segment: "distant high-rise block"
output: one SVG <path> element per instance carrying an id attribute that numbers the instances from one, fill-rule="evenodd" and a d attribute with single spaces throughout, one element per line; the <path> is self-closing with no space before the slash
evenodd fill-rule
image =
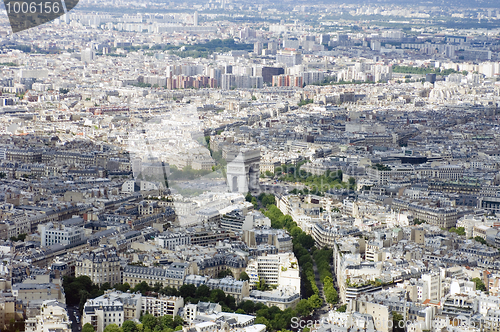
<path id="1" fill-rule="evenodd" d="M 273 41 L 269 41 L 268 44 L 268 51 L 269 49 L 272 53 L 273 52 L 277 51 L 278 47 L 278 46 L 277 42 Z"/>
<path id="2" fill-rule="evenodd" d="M 288 51 L 281 51 L 277 54 L 276 58 L 276 62 L 285 64 L 287 67 L 291 67 L 302 63 L 302 55 L 300 52 Z"/>
<path id="3" fill-rule="evenodd" d="M 267 83 L 271 83 L 273 78 L 273 76 L 275 76 L 284 74 L 284 68 L 278 67 L 263 67 L 262 70 L 263 82 Z"/>
<path id="4" fill-rule="evenodd" d="M 430 73 L 431 74 L 426 74 L 426 81 L 431 83 L 435 83 L 436 81 L 436 74 Z"/>
<path id="5" fill-rule="evenodd" d="M 258 42 L 255 42 L 254 45 L 254 53 L 258 55 L 261 55 L 262 53 L 263 47 L 262 43 Z"/>
<path id="6" fill-rule="evenodd" d="M 303 78 L 300 76 L 281 75 L 277 75 L 272 77 L 272 84 L 273 86 L 282 87 L 302 87 L 303 85 Z"/>
<path id="7" fill-rule="evenodd" d="M 324 45 L 328 45 L 328 44 L 330 41 L 330 35 L 326 34 L 324 34 L 320 36 L 320 44 Z"/>
<path id="8" fill-rule="evenodd" d="M 95 51 L 92 49 L 88 48 L 84 50 L 82 50 L 81 55 L 81 61 L 87 63 L 93 62 L 95 58 Z"/>
<path id="9" fill-rule="evenodd" d="M 198 12 L 197 11 L 194 13 L 193 22 L 194 26 L 198 26 L 199 20 Z"/>

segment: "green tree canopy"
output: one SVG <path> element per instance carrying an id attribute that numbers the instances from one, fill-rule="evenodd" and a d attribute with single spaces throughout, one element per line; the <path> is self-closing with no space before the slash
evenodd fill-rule
<path id="1" fill-rule="evenodd" d="M 312 309 L 310 302 L 306 299 L 303 299 L 299 301 L 296 307 L 297 312 L 302 316 L 307 316 L 311 313 Z"/>
<path id="2" fill-rule="evenodd" d="M 199 298 L 205 297 L 209 297 L 211 292 L 209 287 L 205 285 L 201 285 L 196 289 L 195 296 Z"/>
<path id="3" fill-rule="evenodd" d="M 239 280 L 246 281 L 250 280 L 249 276 L 248 275 L 245 271 L 243 271 L 240 273 Z"/>
<path id="4" fill-rule="evenodd" d="M 339 312 L 346 312 L 347 306 L 347 304 L 344 304 L 340 306 L 337 310 Z"/>
<path id="5" fill-rule="evenodd" d="M 93 326 L 89 323 L 85 323 L 87 324 L 84 324 L 82 328 L 82 332 L 95 332 L 95 330 Z"/>
<path id="6" fill-rule="evenodd" d="M 118 325 L 114 324 L 109 324 L 111 325 L 107 325 L 104 329 L 103 332 L 122 332 L 121 328 Z"/>
<path id="7" fill-rule="evenodd" d="M 232 271 L 229 269 L 225 269 L 227 270 L 220 271 L 218 274 L 218 278 L 224 278 L 228 276 L 234 277 Z"/>
<path id="8" fill-rule="evenodd" d="M 194 297 L 195 295 L 196 290 L 196 286 L 192 284 L 188 284 L 181 286 L 179 292 L 180 292 L 180 296 L 184 298 L 190 297 Z"/>
<path id="9" fill-rule="evenodd" d="M 475 236 L 477 237 L 474 237 L 474 240 L 482 244 L 486 244 L 487 243 L 486 240 L 479 236 Z"/>
<path id="10" fill-rule="evenodd" d="M 476 290 L 485 291 L 486 291 L 486 286 L 484 282 L 479 278 L 475 277 L 477 278 L 473 278 L 472 281 L 475 282 L 476 288 Z"/>
<path id="11" fill-rule="evenodd" d="M 144 314 L 140 319 L 140 320 L 143 325 L 144 329 L 148 329 L 151 331 L 153 331 L 158 322 L 157 318 L 151 314 Z"/>
<path id="12" fill-rule="evenodd" d="M 128 320 L 127 320 L 122 324 L 122 328 L 123 332 L 137 332 L 139 331 L 136 323 L 132 321 Z"/>

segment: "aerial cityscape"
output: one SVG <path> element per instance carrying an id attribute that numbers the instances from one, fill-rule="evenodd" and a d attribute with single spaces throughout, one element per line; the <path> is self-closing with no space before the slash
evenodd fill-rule
<path id="1" fill-rule="evenodd" d="M 440 0 L 318 1 L 288 0 L 280 2 L 226 0 L 190 1 L 5 0 L 0 5 L 0 332 L 290 332 L 500 332 L 500 2 L 496 0 Z"/>

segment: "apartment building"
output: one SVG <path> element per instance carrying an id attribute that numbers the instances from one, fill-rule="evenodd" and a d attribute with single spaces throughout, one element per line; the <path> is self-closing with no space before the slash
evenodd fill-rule
<path id="1" fill-rule="evenodd" d="M 161 317 L 167 315 L 176 316 L 178 313 L 180 308 L 184 307 L 184 301 L 182 297 L 174 297 L 176 296 L 167 297 L 161 296 L 157 298 L 155 297 L 146 297 L 142 297 L 141 306 L 141 310 L 143 313 L 147 312 L 151 314 L 156 317 Z"/>
<path id="2" fill-rule="evenodd" d="M 82 325 L 91 324 L 96 332 L 102 332 L 109 324 L 115 324 L 121 327 L 124 321 L 124 310 L 123 303 L 115 299 L 112 299 L 105 295 L 92 300 L 88 300 L 84 305 L 82 321 Z"/>
<path id="3" fill-rule="evenodd" d="M 420 177 L 431 178 L 446 179 L 453 180 L 457 180 L 463 177 L 463 167 L 458 165 L 451 165 L 446 164 L 434 166 L 430 165 L 426 165 L 416 168 L 415 170 Z"/>
<path id="4" fill-rule="evenodd" d="M 142 303 L 143 296 L 139 292 L 135 293 L 116 291 L 114 289 L 105 291 L 104 295 L 97 298 L 94 300 L 101 299 L 107 299 L 111 301 L 117 301 L 122 303 L 123 307 L 123 314 L 124 320 L 132 320 L 139 319 L 141 315 Z"/>
<path id="5" fill-rule="evenodd" d="M 155 243 L 161 247 L 170 250 L 176 250 L 177 246 L 189 245 L 191 242 L 191 238 L 189 234 L 184 232 L 178 232 L 174 233 L 168 231 L 163 233 L 155 238 Z"/>
<path id="6" fill-rule="evenodd" d="M 129 283 L 131 287 L 134 287 L 142 282 L 146 282 L 148 285 L 153 286 L 158 283 L 162 284 L 163 287 L 170 286 L 178 289 L 184 284 L 184 279 L 189 273 L 191 265 L 190 263 L 181 263 L 175 262 L 164 268 L 154 268 L 139 266 L 127 265 L 123 271 L 123 283 Z"/>
<path id="7" fill-rule="evenodd" d="M 252 222 L 249 218 L 248 221 L 243 214 L 243 212 L 239 210 L 235 210 L 223 215 L 220 221 L 220 227 L 225 230 L 236 231 L 249 230 L 253 227 Z"/>
<path id="8" fill-rule="evenodd" d="M 104 248 L 85 253 L 78 258 L 75 264 L 75 276 L 77 277 L 85 275 L 90 277 L 93 283 L 100 285 L 107 283 L 114 285 L 121 282 L 120 259 L 115 250 L 115 249 Z"/>
<path id="9" fill-rule="evenodd" d="M 49 223 L 41 227 L 41 243 L 42 247 L 49 246 L 54 244 L 71 245 L 82 241 L 85 237 L 84 229 L 81 227 L 68 227 L 62 224 L 57 224 Z"/>
<path id="10" fill-rule="evenodd" d="M 292 238 L 290 234 L 286 230 L 266 228 L 260 229 L 253 229 L 249 231 L 244 231 L 243 240 L 249 247 L 253 248 L 259 245 L 265 244 L 269 244 L 275 246 L 279 252 L 289 252 L 293 251 L 293 247 Z"/>
<path id="11" fill-rule="evenodd" d="M 300 278 L 298 262 L 293 253 L 281 253 L 279 254 L 259 256 L 249 261 L 246 271 L 250 278 L 250 284 L 255 285 L 261 277 L 267 284 L 274 285 L 278 285 L 282 287 L 290 286 L 296 292 L 300 294 Z"/>
<path id="12" fill-rule="evenodd" d="M 433 225 L 443 228 L 447 228 L 454 227 L 458 219 L 466 214 L 473 212 L 466 209 L 461 209 L 451 206 L 440 206 L 440 202 L 422 201 L 414 201 L 396 198 L 392 201 L 392 209 L 396 211 L 407 210 L 413 213 L 414 217 L 427 222 Z"/>
<path id="13" fill-rule="evenodd" d="M 417 284 L 417 296 L 418 300 L 422 302 L 428 299 L 431 300 L 440 300 L 442 295 L 442 285 L 441 278 L 440 274 L 434 273 L 436 274 L 423 274 L 421 278 Z"/>
<path id="14" fill-rule="evenodd" d="M 28 318 L 25 322 L 25 332 L 44 332 L 48 331 L 67 332 L 71 332 L 71 321 L 69 320 L 65 305 L 60 303 L 55 300 L 49 300 L 43 302 L 40 310 L 40 314 L 32 318 Z"/>
<path id="15" fill-rule="evenodd" d="M 346 225 L 342 225 L 326 223 L 318 223 L 313 226 L 312 232 L 312 236 L 315 240 L 319 248 L 326 246 L 333 249 L 336 240 L 343 237 L 352 236 L 357 236 L 361 235 L 361 231 L 357 227 Z"/>
<path id="16" fill-rule="evenodd" d="M 12 294 L 18 301 L 22 301 L 24 303 L 35 302 L 39 302 L 56 299 L 60 303 L 65 304 L 65 296 L 64 291 L 61 285 L 48 282 L 46 283 L 40 283 L 34 282 L 29 279 L 22 283 L 14 284 L 12 287 Z"/>
<path id="17" fill-rule="evenodd" d="M 265 172 L 270 171 L 268 172 L 274 173 L 277 167 L 281 167 L 281 163 L 282 162 L 273 160 L 267 159 L 265 160 L 261 160 L 260 165 L 260 173 L 265 174 Z"/>
<path id="18" fill-rule="evenodd" d="M 13 296 L 5 296 L 0 299 L 0 328 L 7 330 L 9 322 L 13 319 L 20 319 L 24 316 L 22 312 L 18 313 L 17 311 L 16 300 Z"/>
<path id="19" fill-rule="evenodd" d="M 250 292 L 249 296 L 243 299 L 245 301 L 249 300 L 258 303 L 262 303 L 269 307 L 275 306 L 283 310 L 290 308 L 294 308 L 300 300 L 300 294 L 296 293 L 293 289 L 280 287 L 279 289 L 271 291 L 261 292 L 263 291 L 253 290 Z"/>
<path id="20" fill-rule="evenodd" d="M 230 253 L 221 253 L 219 254 L 215 254 L 214 256 L 200 259 L 197 262 L 198 274 L 208 276 L 212 278 L 217 278 L 219 272 L 229 269 L 232 272 L 233 276 L 239 276 L 241 272 L 245 271 L 247 264 L 246 259 L 238 255 Z"/>
<path id="21" fill-rule="evenodd" d="M 234 297 L 237 304 L 243 300 L 243 298 L 248 296 L 250 292 L 250 286 L 249 282 L 245 280 L 246 281 L 237 280 L 231 277 L 228 277 L 220 279 L 212 279 L 208 280 L 206 284 L 211 290 L 215 289 L 219 289 L 224 291 L 226 295 L 230 295 Z"/>
<path id="22" fill-rule="evenodd" d="M 218 241 L 223 241 L 235 235 L 232 231 L 226 230 L 208 231 L 204 230 L 202 231 L 198 231 L 190 234 L 191 238 L 191 244 L 196 245 L 206 246 L 211 245 L 215 245 Z"/>
<path id="23" fill-rule="evenodd" d="M 374 167 L 367 168 L 366 171 L 369 179 L 374 182 L 381 185 L 386 184 L 392 178 L 400 178 L 408 175 L 415 174 L 415 169 L 409 166 L 405 167 L 401 166 L 396 168 L 392 168 L 388 166 L 382 167 L 378 167 L 372 166 Z"/>
<path id="24" fill-rule="evenodd" d="M 488 211 L 496 213 L 500 212 L 500 197 L 480 197 L 478 203 L 478 207 L 479 207 Z"/>

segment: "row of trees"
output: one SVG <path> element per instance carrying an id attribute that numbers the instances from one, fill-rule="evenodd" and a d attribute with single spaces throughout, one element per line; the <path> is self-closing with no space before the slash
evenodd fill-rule
<path id="1" fill-rule="evenodd" d="M 314 246 L 315 242 L 312 236 L 308 235 L 301 230 L 293 220 L 290 215 L 284 215 L 274 204 L 268 205 L 268 210 L 263 212 L 271 221 L 271 227 L 278 229 L 285 229 L 291 234 L 293 238 L 294 248 L 295 253 L 295 244 L 301 244 L 305 249 L 309 250 Z"/>
<path id="2" fill-rule="evenodd" d="M 258 208 L 260 202 L 263 207 L 266 208 L 271 205 L 275 203 L 275 196 L 272 194 L 261 193 L 258 197 L 252 196 L 250 192 L 248 192 L 245 197 L 245 200 L 252 203 L 254 206 L 254 208 Z"/>
<path id="3" fill-rule="evenodd" d="M 320 280 L 323 284 L 323 290 L 325 297 L 326 301 L 331 304 L 336 304 L 338 301 L 338 293 L 333 285 L 333 276 L 331 272 L 330 262 L 332 261 L 333 255 L 333 250 L 325 247 L 324 249 L 314 251 L 313 256 L 315 260 L 318 270 L 320 276 Z"/>
<path id="4" fill-rule="evenodd" d="M 483 238 L 479 236 L 477 236 L 473 238 L 475 241 L 485 245 L 487 244 L 487 241 Z"/>
<path id="5" fill-rule="evenodd" d="M 453 69 L 448 69 L 442 70 L 439 68 L 416 67 L 410 66 L 400 66 L 394 65 L 392 69 L 394 73 L 400 73 L 417 74 L 421 75 L 433 73 L 438 75 L 442 75 L 444 76 L 459 72 Z M 462 74 L 467 75 L 468 71 L 463 71 Z"/>
<path id="6" fill-rule="evenodd" d="M 263 304 L 250 301 L 244 301 L 236 305 L 234 297 L 230 295 L 226 295 L 224 291 L 217 289 L 211 290 L 205 285 L 201 285 L 197 287 L 193 285 L 182 285 L 178 291 L 173 287 L 174 293 L 168 295 L 183 296 L 185 303 L 211 302 L 220 304 L 224 312 L 234 312 L 242 314 L 251 314 L 256 316 L 255 324 L 265 324 L 268 331 L 278 331 L 290 327 L 292 317 L 305 316 L 310 313 L 312 304 L 318 308 L 319 296 L 314 303 L 315 299 L 301 300 L 295 309 L 290 308 L 283 311 L 276 307 L 268 307 Z M 181 317 L 164 316 L 157 318 L 147 313 L 141 317 L 141 324 L 136 324 L 130 321 L 124 322 L 121 328 L 113 324 L 108 326 L 104 332 L 170 332 L 182 329 L 182 321 Z M 81 332 L 95 332 L 90 324 L 86 324 Z M 128 284 L 116 285 L 115 288 L 126 291 Z M 83 282 L 80 287 L 92 287 Z"/>
<path id="7" fill-rule="evenodd" d="M 321 307 L 323 302 L 319 295 L 319 290 L 316 284 L 313 266 L 313 260 L 311 254 L 315 250 L 314 246 L 315 242 L 313 238 L 302 231 L 293 220 L 291 216 L 283 214 L 274 204 L 270 204 L 264 213 L 271 221 L 272 228 L 286 229 L 291 235 L 293 239 L 293 250 L 296 257 L 301 268 L 301 293 L 303 298 L 297 305 L 296 309 L 300 316 L 304 317 L 310 315 L 313 310 Z"/>
<path id="8" fill-rule="evenodd" d="M 310 252 L 306 249 L 299 243 L 294 246 L 294 252 L 298 260 L 299 265 L 301 268 L 301 292 L 304 298 L 308 298 L 315 294 L 319 296 L 319 290 L 316 284 L 315 279 L 315 275 L 313 267 L 313 261 Z"/>
<path id="9" fill-rule="evenodd" d="M 209 149 L 211 156 L 214 160 L 216 162 L 216 166 L 213 167 L 213 171 L 219 171 L 222 173 L 222 177 L 226 178 L 227 171 L 226 170 L 227 166 L 227 162 L 225 158 L 223 158 L 221 150 L 217 151 L 215 151 L 211 148 L 210 143 L 210 136 L 205 136 L 205 140 L 207 144 L 207 148 Z M 221 130 L 217 132 L 217 136 L 218 135 L 224 130 Z"/>
<path id="10" fill-rule="evenodd" d="M 251 44 L 235 43 L 234 39 L 215 39 L 202 44 L 190 45 L 184 45 L 176 46 L 172 45 L 168 47 L 171 52 L 181 57 L 202 57 L 206 58 L 214 52 L 228 52 L 232 50 L 253 50 L 253 45 Z"/>

